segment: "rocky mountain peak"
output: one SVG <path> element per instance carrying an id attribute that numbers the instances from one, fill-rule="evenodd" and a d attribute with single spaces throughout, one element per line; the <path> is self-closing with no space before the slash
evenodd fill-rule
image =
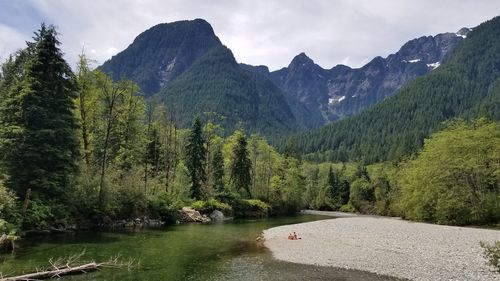
<path id="1" fill-rule="evenodd" d="M 294 57 L 289 66 L 290 67 L 297 66 L 301 66 L 314 65 L 314 61 L 310 58 L 303 52 L 301 52 L 301 53 Z"/>
<path id="2" fill-rule="evenodd" d="M 139 85 L 143 92 L 149 95 L 156 93 L 164 86 L 187 70 L 194 62 L 214 47 L 220 47 L 222 44 L 209 23 L 202 19 L 197 19 L 193 20 L 188 20 L 158 24 L 138 35 L 130 46 L 104 63 L 100 68 L 104 72 L 110 74 L 116 80 L 125 77 L 134 81 Z"/>
<path id="3" fill-rule="evenodd" d="M 460 36 L 464 38 L 473 30 L 470 28 L 464 27 L 460 29 L 456 34 L 458 36 Z"/>

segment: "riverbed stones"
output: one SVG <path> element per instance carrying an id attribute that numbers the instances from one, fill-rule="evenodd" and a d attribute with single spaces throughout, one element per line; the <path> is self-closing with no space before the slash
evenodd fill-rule
<path id="1" fill-rule="evenodd" d="M 280 260 L 297 263 L 355 269 L 412 280 L 424 281 L 433 280 L 476 281 L 500 281 L 500 274 L 487 265 L 480 244 L 480 240 L 490 243 L 500 239 L 500 230 L 437 225 L 411 222 L 389 218 L 371 217 L 351 217 L 325 220 L 299 224 L 276 227 L 264 231 L 265 244 L 272 252 L 274 257 Z M 302 239 L 294 241 L 287 240 L 287 236 L 295 231 Z"/>

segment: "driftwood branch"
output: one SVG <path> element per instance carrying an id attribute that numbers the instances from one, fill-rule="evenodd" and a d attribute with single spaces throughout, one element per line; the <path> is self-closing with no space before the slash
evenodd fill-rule
<path id="1" fill-rule="evenodd" d="M 65 259 L 60 259 L 56 260 L 50 259 L 49 261 L 50 267 L 43 269 L 36 269 L 36 272 L 32 273 L 9 277 L 0 276 L 0 281 L 30 281 L 54 278 L 59 278 L 65 275 L 76 274 L 81 274 L 90 272 L 104 268 L 127 268 L 129 271 L 135 264 L 133 260 L 124 263 L 119 261 L 119 256 L 114 257 L 105 262 L 98 263 L 94 261 L 83 263 L 78 262 L 81 257 L 86 253 L 84 251 L 80 254 L 71 256 Z"/>

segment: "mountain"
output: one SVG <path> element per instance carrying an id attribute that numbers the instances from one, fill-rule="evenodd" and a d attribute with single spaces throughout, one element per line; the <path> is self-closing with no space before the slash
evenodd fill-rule
<path id="1" fill-rule="evenodd" d="M 301 124 L 308 128 L 314 128 L 333 121 L 356 114 L 392 95 L 399 89 L 417 77 L 424 75 L 438 67 L 446 57 L 467 35 L 470 30 L 466 27 L 455 33 L 445 33 L 434 36 L 427 36 L 412 40 L 406 43 L 397 53 L 389 55 L 387 58 L 377 57 L 361 68 L 355 69 L 342 65 L 335 66 L 331 69 L 323 69 L 305 54 L 301 53 L 294 58 L 288 67 L 269 73 L 268 77 L 285 92 L 288 101 Z"/>
<path id="2" fill-rule="evenodd" d="M 307 128 L 317 127 L 323 125 L 325 117 L 321 107 L 324 98 L 328 100 L 325 95 L 328 91 L 327 82 L 329 77 L 324 69 L 312 61 L 305 53 L 301 53 L 294 58 L 288 67 L 274 72 L 270 73 L 270 79 L 286 93 L 286 97 L 293 111 L 302 124 Z"/>
<path id="3" fill-rule="evenodd" d="M 356 69 L 341 65 L 324 70 L 304 53 L 297 55 L 286 68 L 271 72 L 266 66 L 254 66 L 236 63 L 231 51 L 224 46 L 215 34 L 209 23 L 201 19 L 156 25 L 137 36 L 130 46 L 104 63 L 99 69 L 111 75 L 114 81 L 124 77 L 137 83 L 147 96 L 158 96 L 171 108 L 175 108 L 181 126 L 188 126 L 195 115 L 202 115 L 206 112 L 214 112 L 224 116 L 223 125 L 227 130 L 241 125 L 253 132 L 258 132 L 267 136 L 285 134 L 305 128 L 316 128 L 333 121 L 354 115 L 394 94 L 397 90 L 415 78 L 426 74 L 439 66 L 450 52 L 465 38 L 470 30 L 465 28 L 456 33 L 448 33 L 418 38 L 407 43 L 396 53 L 385 58 L 377 57 L 363 67 Z"/>
<path id="4" fill-rule="evenodd" d="M 263 75 L 249 70 L 244 66 L 238 64 L 228 48 L 221 46 L 210 50 L 196 62 L 185 72 L 176 79 L 164 87 L 158 95 L 169 107 L 174 109 L 181 126 L 188 126 L 192 120 L 193 116 L 200 115 L 206 112 L 215 112 L 223 116 L 220 124 L 230 132 L 241 125 L 250 132 L 258 132 L 272 138 L 276 138 L 286 133 L 290 133 L 298 128 L 296 120 L 287 103 L 281 90 Z"/>
<path id="5" fill-rule="evenodd" d="M 182 127 L 189 126 L 195 116 L 203 117 L 206 112 L 216 113 L 222 116 L 221 125 L 229 132 L 241 125 L 251 133 L 258 132 L 269 137 L 290 133 L 299 127 L 282 91 L 263 75 L 250 70 L 243 65 L 238 65 L 231 52 L 218 39 L 209 23 L 201 19 L 182 21 L 157 25 L 140 34 L 129 47 L 104 63 L 99 69 L 111 75 L 114 80 L 124 77 L 137 83 L 147 96 L 154 96 L 164 101 L 171 110 L 175 111 L 177 120 Z"/>
<path id="6" fill-rule="evenodd" d="M 313 153 L 312 157 L 323 157 L 336 160 L 354 160 L 363 158 L 368 162 L 374 162 L 395 159 L 416 151 L 422 146 L 424 138 L 440 129 L 444 121 L 454 118 L 474 118 L 485 116 L 494 119 L 500 119 L 500 16 L 478 26 L 466 35 L 462 34 L 466 39 L 456 47 L 437 69 L 426 75 L 415 80 L 389 98 L 355 116 L 297 136 L 297 142 L 304 153 Z M 438 58 L 431 56 L 430 60 L 424 57 L 414 58 L 423 60 L 422 64 Z M 392 60 L 399 61 L 402 57 L 394 56 Z"/>
<path id="7" fill-rule="evenodd" d="M 181 21 L 156 25 L 137 36 L 130 46 L 104 63 L 99 69 L 106 73 L 112 75 L 113 80 L 117 80 L 123 77 L 132 80 L 138 84 L 144 93 L 151 95 L 160 91 L 161 87 L 167 84 L 183 73 L 197 60 L 213 48 L 222 46 L 222 44 L 214 32 L 210 24 L 204 20 L 200 19 L 196 19 L 191 21 Z"/>

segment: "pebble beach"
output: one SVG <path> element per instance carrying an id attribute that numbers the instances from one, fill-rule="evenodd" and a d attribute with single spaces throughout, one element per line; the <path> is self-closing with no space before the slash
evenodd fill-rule
<path id="1" fill-rule="evenodd" d="M 275 227 L 264 231 L 265 246 L 271 250 L 273 257 L 279 260 L 296 263 L 317 265 L 359 270 L 411 280 L 438 280 L 491 281 L 500 280 L 500 274 L 486 264 L 482 249 L 479 244 L 481 240 L 489 243 L 500 239 L 500 230 L 448 226 L 409 222 L 398 219 L 378 217 L 358 216 L 344 217 L 305 223 Z M 288 235 L 294 231 L 302 238 L 299 240 L 287 240 Z"/>

